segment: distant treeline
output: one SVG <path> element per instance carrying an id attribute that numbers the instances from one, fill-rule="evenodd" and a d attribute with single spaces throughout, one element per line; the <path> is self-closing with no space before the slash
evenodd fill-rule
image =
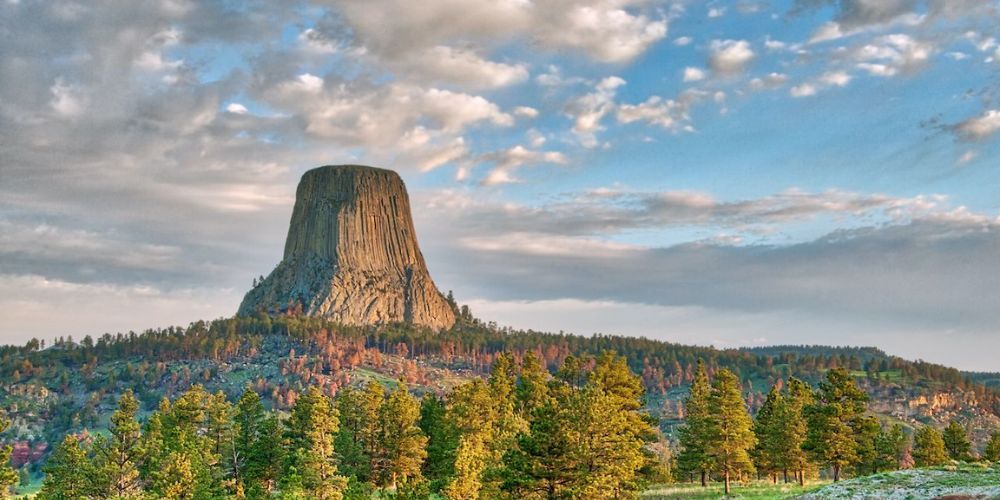
<path id="1" fill-rule="evenodd" d="M 816 384 L 827 370 L 840 367 L 864 374 L 876 384 L 890 373 L 909 382 L 912 387 L 926 387 L 933 383 L 952 390 L 973 391 L 982 405 L 1000 416 L 1000 393 L 952 368 L 921 361 L 908 361 L 873 348 L 794 346 L 721 350 L 632 337 L 597 335 L 589 337 L 502 328 L 473 319 L 466 309 L 454 329 L 440 333 L 408 325 L 357 327 L 340 325 L 318 318 L 283 315 L 221 319 L 195 322 L 186 328 L 174 327 L 80 339 L 62 338 L 47 346 L 44 341 L 32 340 L 24 346 L 0 346 L 0 381 L 8 382 L 34 375 L 50 380 L 69 370 L 85 369 L 110 360 L 138 358 L 163 362 L 194 359 L 230 359 L 259 351 L 268 336 L 285 336 L 306 344 L 311 349 L 326 343 L 333 336 L 340 340 L 363 341 L 364 346 L 388 353 L 405 352 L 408 357 L 431 357 L 485 374 L 499 352 L 512 352 L 518 356 L 532 350 L 550 370 L 556 370 L 569 355 L 596 355 L 610 349 L 625 357 L 630 368 L 641 376 L 646 389 L 652 394 L 663 394 L 675 387 L 687 386 L 693 379 L 697 359 L 703 359 L 710 373 L 726 367 L 749 385 L 748 390 L 760 393 L 778 381 L 794 377 Z"/>

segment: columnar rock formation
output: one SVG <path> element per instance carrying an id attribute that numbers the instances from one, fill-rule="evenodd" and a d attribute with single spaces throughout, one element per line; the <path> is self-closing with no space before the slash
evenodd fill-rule
<path id="1" fill-rule="evenodd" d="M 299 183 L 282 261 L 268 277 L 247 293 L 239 309 L 238 315 L 250 315 L 262 310 L 274 312 L 301 305 L 304 314 L 327 317 L 346 324 L 364 325 L 397 322 L 407 322 L 430 327 L 437 330 L 450 328 L 455 322 L 454 310 L 432 282 L 417 243 L 406 188 L 400 177 L 393 171 L 357 165 L 322 166 L 306 172 Z"/>

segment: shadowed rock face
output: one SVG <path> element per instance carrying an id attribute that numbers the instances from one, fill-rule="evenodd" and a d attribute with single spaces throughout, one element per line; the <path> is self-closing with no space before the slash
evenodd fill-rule
<path id="1" fill-rule="evenodd" d="M 238 315 L 250 315 L 260 310 L 275 312 L 301 302 L 304 314 L 327 317 L 343 323 L 361 325 L 406 321 L 440 330 L 450 328 L 455 322 L 454 311 L 431 280 L 416 240 L 406 188 L 400 177 L 393 171 L 362 166 L 343 165 L 321 167 L 305 172 L 299 184 L 282 262 L 262 283 L 247 293 L 239 309 Z"/>

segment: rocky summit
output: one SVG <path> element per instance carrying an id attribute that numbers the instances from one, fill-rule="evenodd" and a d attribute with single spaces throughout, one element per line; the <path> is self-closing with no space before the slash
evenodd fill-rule
<path id="1" fill-rule="evenodd" d="M 276 312 L 301 307 L 303 314 L 327 317 L 344 324 L 363 325 L 403 322 L 426 326 L 438 330 L 450 328 L 455 323 L 455 314 L 451 304 L 440 293 L 431 279 L 418 246 L 406 188 L 398 174 L 390 170 L 356 165 L 322 166 L 306 172 L 299 183 L 282 260 L 272 273 L 246 294 L 238 310 L 238 315 L 252 315 L 259 311 Z"/>

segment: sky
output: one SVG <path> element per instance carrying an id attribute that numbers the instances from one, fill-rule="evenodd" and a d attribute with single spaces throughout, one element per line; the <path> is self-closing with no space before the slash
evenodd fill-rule
<path id="1" fill-rule="evenodd" d="M 409 187 L 420 244 L 435 282 L 484 320 L 538 330 L 632 335 L 721 348 L 776 344 L 862 345 L 971 370 L 1000 369 L 1000 0 L 368 0 L 248 2 L 185 0 L 0 0 L 0 342 L 146 329 L 232 315 L 254 277 L 268 274 L 280 260 L 298 177 L 311 167 L 357 162 L 398 170 Z"/>

